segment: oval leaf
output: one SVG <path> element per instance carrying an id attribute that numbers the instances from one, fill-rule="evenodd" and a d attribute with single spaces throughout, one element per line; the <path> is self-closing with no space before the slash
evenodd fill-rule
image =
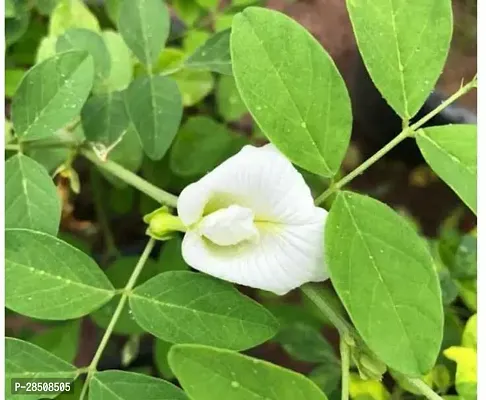
<path id="1" fill-rule="evenodd" d="M 230 36 L 231 30 L 227 29 L 214 35 L 210 38 L 189 57 L 185 62 L 185 66 L 189 68 L 196 69 L 208 70 L 228 75 L 232 75 L 230 44 Z"/>
<path id="2" fill-rule="evenodd" d="M 326 400 L 327 398 L 314 383 L 302 375 L 270 363 L 236 353 L 231 351 L 196 345 L 174 345 L 169 352 L 169 363 L 176 376 L 184 389 L 193 400 L 209 400 L 220 399 L 243 400 Z"/>
<path id="3" fill-rule="evenodd" d="M 384 0 L 346 0 L 347 6 L 359 49 L 367 69 L 375 85 L 393 109 L 404 119 L 409 119 L 417 113 L 433 89 L 443 69 L 447 56 L 452 33 L 452 13 L 450 0 L 400 0 L 396 1 Z"/>
<path id="4" fill-rule="evenodd" d="M 477 125 L 463 125 L 457 124 L 452 125 L 432 127 L 417 131 L 417 142 L 424 158 L 430 166 L 454 191 L 474 213 L 477 213 Z"/>
<path id="5" fill-rule="evenodd" d="M 123 90 L 127 88 L 132 79 L 134 62 L 132 59 L 131 53 L 120 35 L 113 31 L 104 31 L 102 34 L 103 40 L 110 55 L 111 63 L 111 67 L 109 76 L 107 80 L 107 91 Z"/>
<path id="6" fill-rule="evenodd" d="M 94 14 L 88 8 L 84 1 L 80 0 L 57 0 L 57 5 L 52 12 L 49 25 L 49 36 L 58 36 L 62 34 L 67 30 L 71 28 L 83 28 L 92 30 L 96 32 L 100 31 L 99 23 Z"/>
<path id="7" fill-rule="evenodd" d="M 137 323 L 147 331 L 164 340 L 175 343 L 199 343 L 239 350 L 247 349 L 264 342 L 276 334 L 278 327 L 278 322 L 268 311 L 257 303 L 238 292 L 231 284 L 197 273 L 178 271 L 164 273 L 156 276 L 134 290 L 130 297 L 130 307 Z"/>
<path id="8" fill-rule="evenodd" d="M 35 318 L 53 320 L 61 320 L 77 318 L 87 314 L 108 301 L 114 294 L 113 287 L 96 263 L 87 255 L 68 244 L 54 237 L 44 233 L 23 229 L 7 229 L 5 233 L 5 282 L 6 292 L 5 301 L 6 307 L 21 314 Z"/>
<path id="9" fill-rule="evenodd" d="M 119 371 L 106 371 L 95 373 L 90 383 L 89 400 L 131 400 L 135 399 L 154 400 L 188 400 L 187 396 L 177 387 L 167 381 L 138 373 Z"/>
<path id="10" fill-rule="evenodd" d="M 181 96 L 177 85 L 172 79 L 161 76 L 145 77 L 138 78 L 132 82 L 126 91 L 125 101 L 128 113 L 142 144 L 144 150 L 148 157 L 154 160 L 158 160 L 162 158 L 170 146 L 178 130 L 182 116 L 183 109 Z"/>
<path id="11" fill-rule="evenodd" d="M 93 60 L 87 52 L 81 51 L 71 51 L 53 56 L 33 67 L 26 75 L 22 81 L 13 99 L 12 108 L 12 120 L 16 134 L 21 140 L 27 139 L 31 140 L 53 136 L 56 131 L 71 122 L 79 113 L 91 90 L 94 74 Z"/>
<path id="12" fill-rule="evenodd" d="M 432 368 L 438 355 L 442 339 L 443 313 L 438 276 L 434 269 L 433 261 L 423 240 L 419 238 L 412 227 L 389 207 L 371 198 L 349 192 L 345 192 L 338 195 L 333 204 L 326 223 L 325 255 L 332 282 L 359 333 L 370 348 L 379 358 L 393 369 L 411 376 L 422 376 Z"/>
<path id="13" fill-rule="evenodd" d="M 32 395 L 15 395 L 11 393 L 11 380 L 18 378 L 30 379 L 55 378 L 61 378 L 74 380 L 78 373 L 77 369 L 72 365 L 43 349 L 33 344 L 14 338 L 5 338 L 5 380 L 6 388 L 5 395 L 7 400 L 14 400 L 33 399 Z M 51 398 L 56 396 L 42 396 Z"/>
<path id="14" fill-rule="evenodd" d="M 170 24 L 170 18 L 167 8 L 162 0 L 124 0 L 120 8 L 118 24 L 119 31 L 126 43 L 140 61 L 147 66 L 151 66 L 155 61 L 164 47 L 169 34 Z"/>
<path id="15" fill-rule="evenodd" d="M 243 100 L 256 121 L 270 141 L 295 164 L 314 173 L 330 178 L 337 173 L 349 142 L 351 130 L 351 111 L 350 100 L 344 82 L 332 60 L 319 44 L 304 28 L 288 17 L 278 12 L 259 8 L 249 7 L 234 17 L 231 36 L 231 51 L 234 77 Z"/>
<path id="16" fill-rule="evenodd" d="M 19 153 L 8 159 L 5 165 L 5 228 L 27 228 L 51 234 L 56 235 L 58 231 L 61 215 L 61 204 L 56 187 L 45 169 L 35 161 L 30 158 Z"/>
<path id="17" fill-rule="evenodd" d="M 65 52 L 71 50 L 87 51 L 92 57 L 94 62 L 95 84 L 95 88 L 103 88 L 110 73 L 111 65 L 110 55 L 101 35 L 88 29 L 76 28 L 67 30 L 56 42 L 56 52 Z"/>

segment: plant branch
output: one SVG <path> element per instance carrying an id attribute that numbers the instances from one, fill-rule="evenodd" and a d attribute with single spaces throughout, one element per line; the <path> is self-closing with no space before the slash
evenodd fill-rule
<path id="1" fill-rule="evenodd" d="M 341 380 L 342 384 L 341 393 L 341 400 L 349 400 L 349 381 L 350 359 L 350 348 L 346 340 L 346 336 L 340 336 L 340 347 L 341 369 L 342 376 Z"/>
<path id="2" fill-rule="evenodd" d="M 153 185 L 147 181 L 116 163 L 110 160 L 101 160 L 92 150 L 82 149 L 80 151 L 83 156 L 92 162 L 97 166 L 108 172 L 144 193 L 158 202 L 169 206 L 175 208 L 177 207 L 177 197 Z"/>
<path id="3" fill-rule="evenodd" d="M 443 400 L 443 398 L 433 391 L 423 380 L 404 376 L 404 378 L 407 382 L 418 390 L 425 397 L 430 400 Z"/>
<path id="4" fill-rule="evenodd" d="M 133 288 L 145 264 L 148 259 L 153 248 L 156 242 L 154 238 L 150 238 L 124 289 L 121 295 L 121 297 L 108 326 L 103 336 L 96 352 L 87 370 L 87 376 L 79 400 L 83 400 L 86 394 L 91 378 L 96 371 L 97 365 L 106 346 L 107 345 L 115 326 L 121 314 L 127 300 L 130 292 Z"/>
<path id="5" fill-rule="evenodd" d="M 433 110 L 416 122 L 408 127 L 404 125 L 404 129 L 391 141 L 376 153 L 352 171 L 330 187 L 315 199 L 315 204 L 318 205 L 322 204 L 330 195 L 339 190 L 357 176 L 361 174 L 372 165 L 380 159 L 402 141 L 407 138 L 415 136 L 415 131 L 423 126 L 427 122 L 446 108 L 459 98 L 477 86 L 477 79 L 475 76 L 468 84 L 461 86 L 459 90 L 447 99 L 439 106 Z"/>

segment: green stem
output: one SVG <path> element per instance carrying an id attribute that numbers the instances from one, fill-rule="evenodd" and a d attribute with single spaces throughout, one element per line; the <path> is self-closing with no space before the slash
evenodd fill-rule
<path id="1" fill-rule="evenodd" d="M 108 172 L 144 193 L 158 202 L 175 208 L 177 207 L 177 197 L 157 187 L 116 163 L 110 160 L 102 160 L 92 151 L 85 149 L 81 149 L 80 151 L 83 156 L 92 162 L 97 166 Z"/>
<path id="2" fill-rule="evenodd" d="M 439 106 L 412 125 L 407 128 L 405 120 L 404 122 L 404 129 L 391 141 L 376 153 L 336 183 L 330 187 L 315 199 L 315 204 L 318 205 L 322 204 L 330 195 L 339 190 L 357 176 L 361 174 L 406 138 L 415 136 L 415 131 L 421 127 L 427 122 L 459 98 L 477 86 L 477 81 L 476 77 L 467 84 L 463 86 L 455 93 L 446 100 Z"/>
<path id="3" fill-rule="evenodd" d="M 341 336 L 347 335 L 352 337 L 352 328 L 349 324 L 344 318 L 339 311 L 338 311 L 332 306 L 328 300 L 326 295 L 322 288 L 319 287 L 315 284 L 309 283 L 300 287 L 301 291 L 306 295 L 335 327 L 339 332 Z"/>
<path id="4" fill-rule="evenodd" d="M 443 400 L 443 398 L 433 391 L 423 380 L 415 378 L 405 377 L 404 378 L 405 380 L 419 391 L 425 397 L 430 400 Z"/>
<path id="5" fill-rule="evenodd" d="M 350 348 L 347 342 L 345 336 L 341 336 L 340 341 L 341 370 L 342 374 L 342 383 L 341 400 L 349 400 L 349 381 L 350 359 Z"/>
<path id="6" fill-rule="evenodd" d="M 116 308 L 108 326 L 103 336 L 96 352 L 87 370 L 87 376 L 79 400 L 83 400 L 86 394 L 91 378 L 96 371 L 97 365 L 101 357 L 103 352 L 107 345 L 116 324 L 121 314 L 127 300 L 130 292 L 133 288 L 145 264 L 148 259 L 153 248 L 156 242 L 154 238 L 150 238 L 124 289 L 121 295 L 120 300 Z"/>

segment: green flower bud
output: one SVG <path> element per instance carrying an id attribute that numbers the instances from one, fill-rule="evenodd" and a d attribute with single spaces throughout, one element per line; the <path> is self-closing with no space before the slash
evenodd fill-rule
<path id="1" fill-rule="evenodd" d="M 176 231 L 185 232 L 186 228 L 179 217 L 170 214 L 168 207 L 164 206 L 143 217 L 143 220 L 149 225 L 146 232 L 151 237 L 158 240 L 167 240 L 171 239 Z"/>

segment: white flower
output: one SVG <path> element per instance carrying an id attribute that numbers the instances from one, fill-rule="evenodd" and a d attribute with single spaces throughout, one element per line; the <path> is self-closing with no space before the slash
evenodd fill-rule
<path id="1" fill-rule="evenodd" d="M 182 244 L 183 259 L 193 268 L 224 280 L 251 287 L 267 290 L 282 295 L 306 282 L 327 280 L 328 276 L 324 263 L 324 227 L 327 211 L 314 206 L 312 195 L 302 176 L 293 166 L 272 144 L 259 148 L 247 145 L 237 154 L 227 160 L 201 179 L 185 188 L 180 195 L 178 202 L 178 214 L 187 231 Z"/>

